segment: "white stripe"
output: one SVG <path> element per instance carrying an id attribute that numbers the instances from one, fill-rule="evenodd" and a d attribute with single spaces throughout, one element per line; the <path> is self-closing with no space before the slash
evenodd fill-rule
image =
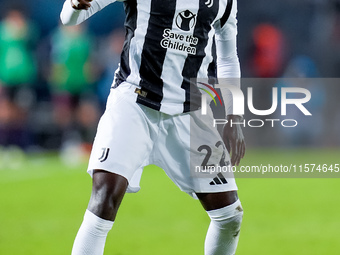
<path id="1" fill-rule="evenodd" d="M 160 111 L 165 112 L 169 114 L 175 114 L 183 111 L 183 102 L 185 102 L 185 91 L 181 87 L 183 81 L 182 72 L 188 53 L 182 52 L 172 49 L 168 49 L 165 58 L 161 77 L 164 81 L 168 81 L 163 84 L 163 98 L 161 107 Z M 183 36 L 193 35 L 194 27 L 189 31 L 184 31 L 178 28 L 176 24 L 176 18 L 179 13 L 183 11 L 188 10 L 197 15 L 199 7 L 199 0 L 192 0 L 188 1 L 178 0 L 176 2 L 176 12 L 174 16 L 172 27 L 172 32 L 185 35 Z"/>
<path id="2" fill-rule="evenodd" d="M 212 26 L 212 29 L 210 30 L 208 35 L 209 39 L 206 47 L 205 50 L 206 57 L 204 58 L 198 74 L 198 78 L 207 78 L 207 70 L 209 65 L 212 61 L 213 59 L 212 55 L 212 51 L 213 35 L 215 34 L 215 30 Z M 213 24 L 222 17 L 224 13 L 227 6 L 228 1 L 224 1 L 226 0 L 222 1 L 219 1 L 219 8 L 218 13 L 212 23 Z"/>
<path id="3" fill-rule="evenodd" d="M 200 68 L 198 73 L 197 78 L 206 78 L 208 77 L 207 72 L 209 64 L 211 63 L 213 59 L 212 54 L 212 47 L 214 30 L 212 28 L 208 34 L 208 38 L 209 38 L 206 46 L 204 50 L 206 55 L 203 59 L 202 64 Z"/>
<path id="4" fill-rule="evenodd" d="M 226 0 L 221 0 L 223 1 L 219 1 L 219 8 L 218 13 L 213 23 L 214 24 L 217 20 L 221 19 L 226 10 L 228 3 L 228 1 Z"/>
<path id="5" fill-rule="evenodd" d="M 151 6 L 151 0 L 137 0 L 137 11 L 138 9 L 137 18 L 137 24 L 134 36 L 131 40 L 130 44 L 129 55 L 129 64 L 131 72 L 129 76 L 127 77 L 126 81 L 139 86 L 140 80 L 139 70 L 141 65 L 141 56 L 145 39 L 147 32 Z"/>

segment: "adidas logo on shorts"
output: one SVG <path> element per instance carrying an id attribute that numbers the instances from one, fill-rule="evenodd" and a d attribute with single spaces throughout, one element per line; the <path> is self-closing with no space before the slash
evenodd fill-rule
<path id="1" fill-rule="evenodd" d="M 228 183 L 224 176 L 220 173 L 208 184 L 213 185 L 219 185 L 226 184 Z"/>

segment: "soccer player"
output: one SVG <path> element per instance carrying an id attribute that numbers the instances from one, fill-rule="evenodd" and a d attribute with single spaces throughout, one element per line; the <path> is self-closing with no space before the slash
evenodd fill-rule
<path id="1" fill-rule="evenodd" d="M 245 143 L 240 125 L 225 125 L 222 136 L 203 119 L 213 117 L 209 115 L 201 116 L 199 108 L 200 104 L 194 101 L 202 96 L 197 86 L 191 82 L 191 78 L 208 78 L 208 69 L 213 61 L 213 41 L 215 41 L 217 61 L 217 76 L 225 78 L 240 78 L 240 70 L 236 47 L 236 15 L 237 9 L 235 0 L 125 0 L 124 4 L 126 15 L 125 27 L 126 35 L 119 68 L 116 72 L 106 109 L 99 123 L 89 162 L 88 171 L 93 180 L 92 193 L 83 221 L 75 240 L 72 255 L 98 255 L 103 254 L 107 234 L 112 227 L 119 206 L 126 192 L 138 192 L 143 166 L 150 164 L 155 164 L 161 167 L 180 189 L 199 199 L 211 219 L 205 242 L 205 255 L 235 254 L 238 241 L 243 210 L 237 195 L 237 187 L 233 177 L 216 174 L 208 178 L 194 175 L 192 167 L 196 165 L 238 165 L 245 152 Z M 61 15 L 62 22 L 66 25 L 77 25 L 116 0 L 66 0 Z M 232 115 L 232 98 L 227 91 L 222 90 L 228 120 L 240 121 L 242 116 Z M 231 149 L 231 160 L 227 150 L 225 145 Z"/>

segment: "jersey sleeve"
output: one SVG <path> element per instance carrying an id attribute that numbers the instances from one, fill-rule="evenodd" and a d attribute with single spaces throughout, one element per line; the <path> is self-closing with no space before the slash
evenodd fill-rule
<path id="1" fill-rule="evenodd" d="M 91 7 L 87 10 L 77 10 L 73 8 L 71 4 L 71 0 L 66 0 L 63 6 L 63 8 L 60 15 L 61 22 L 65 25 L 77 25 L 81 23 L 86 20 L 99 11 L 104 8 L 108 5 L 116 1 L 117 0 L 93 0 L 91 3 Z"/>
<path id="2" fill-rule="evenodd" d="M 229 9 L 230 14 L 226 19 L 225 14 L 215 25 L 215 32 L 216 54 L 217 76 L 220 83 L 222 96 L 224 101 L 226 115 L 234 114 L 233 107 L 233 97 L 231 92 L 228 88 L 223 88 L 223 83 L 227 81 L 228 85 L 231 85 L 240 88 L 240 80 L 241 74 L 240 69 L 240 65 L 237 53 L 237 0 L 229 1 L 229 4 L 231 1 L 232 6 L 227 7 L 226 13 Z"/>

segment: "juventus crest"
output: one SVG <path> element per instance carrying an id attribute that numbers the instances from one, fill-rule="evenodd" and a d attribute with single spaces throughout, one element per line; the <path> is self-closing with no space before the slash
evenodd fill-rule
<path id="1" fill-rule="evenodd" d="M 110 149 L 111 148 L 102 148 L 102 153 L 100 157 L 97 159 L 101 162 L 104 162 L 108 157 Z"/>

